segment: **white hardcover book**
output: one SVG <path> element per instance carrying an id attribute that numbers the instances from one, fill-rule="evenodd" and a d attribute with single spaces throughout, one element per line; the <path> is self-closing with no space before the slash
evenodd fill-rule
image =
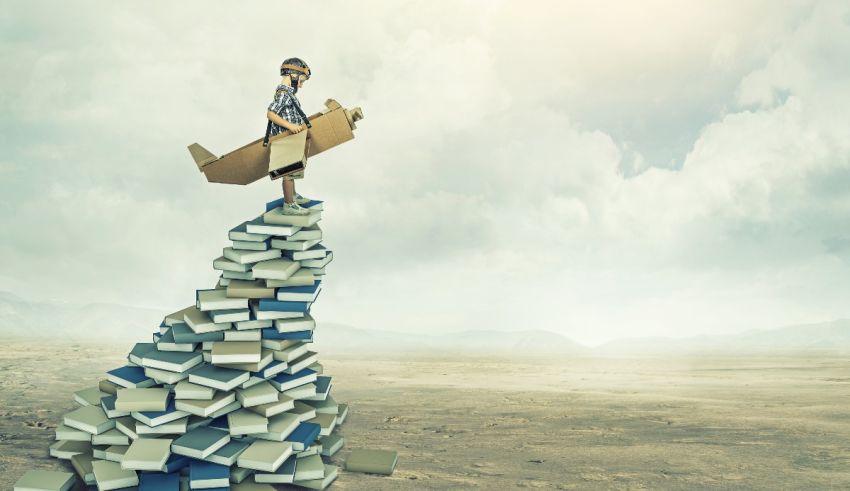
<path id="1" fill-rule="evenodd" d="M 273 320 L 250 320 L 246 321 L 234 322 L 236 330 L 253 330 L 267 328 L 273 326 Z"/>
<path id="2" fill-rule="evenodd" d="M 264 251 L 269 249 L 270 245 L 269 241 L 256 242 L 246 241 L 232 241 L 232 247 L 234 250 L 257 251 Z"/>
<path id="3" fill-rule="evenodd" d="M 288 250 L 283 252 L 284 257 L 296 260 L 320 259 L 326 257 L 329 251 L 325 247 L 320 244 L 317 244 L 310 248 L 310 249 L 299 251 Z"/>
<path id="4" fill-rule="evenodd" d="M 276 238 L 271 240 L 271 246 L 274 248 L 286 251 L 304 251 L 320 243 L 320 240 L 299 241 L 280 238 Z"/>
<path id="5" fill-rule="evenodd" d="M 274 327 L 279 333 L 294 332 L 298 331 L 311 330 L 315 329 L 316 324 L 314 318 L 308 313 L 301 318 L 287 319 L 282 319 L 274 320 Z"/>
<path id="6" fill-rule="evenodd" d="M 248 299 L 244 298 L 235 298 L 227 297 L 226 293 L 226 289 L 213 289 L 209 290 L 196 290 L 196 305 L 200 311 L 205 312 L 217 310 L 244 309 L 248 309 Z"/>
<path id="7" fill-rule="evenodd" d="M 300 267 L 298 262 L 287 259 L 279 258 L 269 260 L 260 262 L 254 265 L 252 269 L 253 276 L 257 279 L 267 279 L 286 280 L 296 272 Z"/>
<path id="8" fill-rule="evenodd" d="M 246 229 L 248 233 L 257 234 L 264 234 L 272 236 L 290 236 L 299 231 L 303 227 L 289 224 L 277 224 L 264 221 L 263 217 L 261 216 L 249 222 L 247 222 Z"/>
<path id="9" fill-rule="evenodd" d="M 264 234 L 252 233 L 248 231 L 247 226 L 250 222 L 247 221 L 230 230 L 228 236 L 230 240 L 238 241 L 262 242 L 269 239 L 272 235 Z"/>
<path id="10" fill-rule="evenodd" d="M 246 280 L 254 280 L 253 271 L 242 272 L 224 271 L 222 273 L 222 277 L 227 279 Z"/>
<path id="11" fill-rule="evenodd" d="M 220 258 L 215 259 L 213 263 L 213 267 L 215 270 L 219 270 L 223 272 L 245 272 L 250 270 L 250 264 L 242 264 L 228 259 L 223 256 L 218 257 Z"/>
<path id="12" fill-rule="evenodd" d="M 263 214 L 262 219 L 266 224 L 285 225 L 295 226 L 301 228 L 308 227 L 317 223 L 321 218 L 321 211 L 312 212 L 306 215 L 289 215 L 283 214 L 281 207 L 277 207 Z M 280 234 L 283 235 L 293 235 L 294 232 L 287 234 Z"/>
<path id="13" fill-rule="evenodd" d="M 333 251 L 328 250 L 326 255 L 324 257 L 316 259 L 307 259 L 299 261 L 301 267 L 312 268 L 323 268 L 327 266 L 333 259 Z"/>
<path id="14" fill-rule="evenodd" d="M 264 251 L 255 251 L 237 250 L 230 247 L 225 247 L 223 250 L 224 257 L 239 264 L 249 264 L 267 260 L 275 259 L 281 257 L 281 251 L 277 249 L 271 249 Z"/>
<path id="15" fill-rule="evenodd" d="M 267 287 L 272 288 L 300 286 L 309 286 L 314 284 L 316 279 L 317 279 L 309 268 L 300 268 L 287 279 L 286 280 L 266 279 L 265 282 Z"/>
<path id="16" fill-rule="evenodd" d="M 318 223 L 317 223 L 308 227 L 303 227 L 295 233 L 285 237 L 286 240 L 297 241 L 303 241 L 322 240 L 322 231 Z"/>

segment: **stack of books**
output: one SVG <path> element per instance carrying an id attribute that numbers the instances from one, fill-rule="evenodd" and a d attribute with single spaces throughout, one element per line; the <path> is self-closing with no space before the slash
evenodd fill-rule
<path id="1" fill-rule="evenodd" d="M 316 324 L 310 311 L 323 286 L 326 268 L 334 254 L 322 245 L 321 200 L 302 205 L 311 211 L 307 216 L 290 216 L 281 214 L 282 199 L 267 204 L 266 213 L 229 231 L 230 244 L 212 264 L 221 274 L 214 288 L 196 290 L 196 303 L 166 316 L 149 341 L 136 344 L 128 355 L 126 365 L 109 370 L 97 386 L 78 391 L 73 395 L 79 407 L 64 415 L 49 455 L 70 461 L 80 480 L 101 490 L 136 488 L 142 491 L 196 489 L 273 490 L 275 485 L 287 483 L 311 489 L 325 489 L 337 477 L 337 467 L 324 462 L 345 444 L 336 429 L 346 418 L 348 408 L 331 397 L 332 377 L 325 375 L 316 352 L 310 349 Z M 68 476 L 30 471 L 20 489 L 40 480 L 58 489 L 68 489 Z"/>

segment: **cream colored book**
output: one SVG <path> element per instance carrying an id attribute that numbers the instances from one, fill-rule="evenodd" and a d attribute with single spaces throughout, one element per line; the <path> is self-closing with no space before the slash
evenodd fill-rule
<path id="1" fill-rule="evenodd" d="M 323 490 L 330 486 L 333 481 L 338 477 L 338 468 L 335 466 L 325 464 L 324 478 L 312 480 L 297 480 L 293 481 L 293 485 L 315 490 Z"/>
<path id="2" fill-rule="evenodd" d="M 134 470 L 123 469 L 120 464 L 104 460 L 97 460 L 92 462 L 94 476 L 99 490 L 102 491 L 115 490 L 134 486 L 138 486 L 139 482 L 137 474 Z"/>
<path id="3" fill-rule="evenodd" d="M 274 238 L 271 242 L 271 247 L 285 251 L 305 251 L 318 244 L 322 241 L 317 239 L 302 241 L 304 240 L 289 240 L 281 238 Z"/>
<path id="4" fill-rule="evenodd" d="M 275 472 L 280 466 L 293 452 L 293 448 L 291 442 L 281 442 L 261 440 L 255 440 L 239 457 L 237 463 L 239 467 L 268 472 Z"/>
<path id="5" fill-rule="evenodd" d="M 294 481 L 298 481 L 320 479 L 324 477 L 324 465 L 320 455 L 312 455 L 306 457 L 297 459 L 295 469 Z"/>
<path id="6" fill-rule="evenodd" d="M 237 342 L 217 342 L 213 344 L 212 353 L 212 364 L 229 363 L 259 363 L 262 357 L 261 343 L 258 341 L 239 341 Z"/>
<path id="7" fill-rule="evenodd" d="M 251 263 L 242 264 L 228 259 L 223 256 L 220 256 L 213 260 L 213 269 L 221 271 L 224 273 L 245 273 L 250 271 L 251 267 Z"/>
<path id="8" fill-rule="evenodd" d="M 75 482 L 75 478 L 74 474 L 66 472 L 43 470 L 28 470 L 14 485 L 14 491 L 66 491 L 71 489 Z"/>
<path id="9" fill-rule="evenodd" d="M 181 380 L 174 388 L 174 399 L 195 399 L 205 401 L 211 401 L 215 393 L 215 389 L 201 385 L 195 384 L 186 380 Z"/>
<path id="10" fill-rule="evenodd" d="M 103 409 L 99 406 L 86 406 L 77 409 L 65 415 L 62 422 L 67 426 L 88 432 L 92 434 L 99 434 L 115 427 L 115 422 L 109 419 Z"/>
<path id="11" fill-rule="evenodd" d="M 273 320 L 250 320 L 246 321 L 240 321 L 234 323 L 236 330 L 255 330 L 267 328 L 273 326 Z"/>
<path id="12" fill-rule="evenodd" d="M 247 298 L 231 298 L 226 295 L 226 289 L 199 290 L 196 292 L 197 298 L 197 306 L 200 311 L 205 312 L 216 310 L 247 309 L 249 303 Z"/>
<path id="13" fill-rule="evenodd" d="M 105 452 L 105 460 L 121 463 L 124 455 L 129 448 L 129 445 L 114 445 L 107 448 Z"/>
<path id="14" fill-rule="evenodd" d="M 162 388 L 123 388 L 118 390 L 117 399 L 115 403 L 116 410 L 134 412 L 153 412 L 166 411 L 170 390 Z"/>
<path id="15" fill-rule="evenodd" d="M 237 389 L 236 392 L 238 401 L 246 408 L 270 403 L 277 402 L 279 393 L 269 382 L 264 380 L 264 381 L 245 389 Z"/>
<path id="16" fill-rule="evenodd" d="M 211 419 L 215 419 L 219 417 L 224 416 L 228 414 L 241 408 L 241 404 L 237 401 L 233 401 L 233 402 L 211 414 L 210 417 Z"/>
<path id="17" fill-rule="evenodd" d="M 327 436 L 331 434 L 337 423 L 336 414 L 331 414 L 321 413 L 323 414 L 318 414 L 313 418 L 307 421 L 309 422 L 319 424 L 321 428 L 320 435 Z"/>
<path id="18" fill-rule="evenodd" d="M 277 207 L 263 214 L 263 222 L 265 223 L 279 225 L 290 225 L 300 227 L 309 227 L 317 223 L 321 218 L 321 211 L 313 211 L 306 215 L 284 215 L 281 207 Z"/>
<path id="19" fill-rule="evenodd" d="M 203 400 L 212 400 L 215 393 L 215 389 L 208 387 L 192 383 L 187 380 L 183 380 L 176 385 L 174 391 L 176 400 L 186 399 Z"/>
<path id="20" fill-rule="evenodd" d="M 74 392 L 74 398 L 76 402 L 82 406 L 98 406 L 101 404 L 100 399 L 109 395 L 99 390 L 99 387 L 91 387 Z"/>
<path id="21" fill-rule="evenodd" d="M 292 374 L 299 372 L 305 368 L 312 364 L 318 360 L 318 353 L 311 351 L 307 351 L 298 358 L 294 360 L 290 361 L 287 360 L 289 365 L 286 370 L 284 370 L 285 373 Z"/>
<path id="22" fill-rule="evenodd" d="M 122 387 L 108 380 L 100 380 L 98 386 L 100 391 L 110 395 L 117 395 L 117 390 Z"/>
<path id="23" fill-rule="evenodd" d="M 230 330 L 228 331 L 224 331 L 224 341 L 260 341 L 262 338 L 262 331 L 258 330 Z"/>
<path id="24" fill-rule="evenodd" d="M 258 433 L 264 433 L 268 431 L 268 418 L 244 409 L 240 409 L 227 415 L 229 430 L 231 436 L 248 435 L 252 435 Z"/>
<path id="25" fill-rule="evenodd" d="M 323 364 L 322 366 L 320 362 L 315 362 L 313 363 L 306 368 L 308 368 L 316 372 L 316 373 L 321 375 L 323 372 Z"/>
<path id="26" fill-rule="evenodd" d="M 159 424 L 155 426 L 150 426 L 141 422 L 136 422 L 136 433 L 139 435 L 166 435 L 171 434 L 175 435 L 179 434 L 183 434 L 187 432 L 187 423 L 190 416 L 183 416 L 185 417 Z"/>
<path id="27" fill-rule="evenodd" d="M 310 286 L 314 284 L 316 278 L 309 269 L 300 268 L 286 279 L 266 279 L 265 282 L 266 286 L 270 288 L 274 288 L 296 286 Z"/>
<path id="28" fill-rule="evenodd" d="M 336 415 L 338 414 L 338 404 L 332 396 L 328 395 L 328 396 L 325 400 L 321 400 L 313 401 L 314 400 L 304 401 L 308 404 L 316 408 L 316 412 L 319 414 L 324 413 Z"/>
<path id="29" fill-rule="evenodd" d="M 314 443 L 304 450 L 295 453 L 295 457 L 299 459 L 310 456 L 315 455 L 320 455 L 322 448 L 321 443 Z"/>
<path id="30" fill-rule="evenodd" d="M 281 258 L 256 263 L 252 269 L 254 279 L 277 280 L 286 280 L 298 271 L 300 264 L 296 261 Z"/>
<path id="31" fill-rule="evenodd" d="M 313 383 L 309 383 L 281 392 L 284 394 L 296 400 L 305 399 L 312 397 L 316 395 L 316 385 Z"/>
<path id="32" fill-rule="evenodd" d="M 352 451 L 345 463 L 345 470 L 353 472 L 359 472 L 388 475 L 392 474 L 397 463 L 398 455 L 396 451 L 392 451 L 365 449 L 352 449 Z"/>
<path id="33" fill-rule="evenodd" d="M 295 319 L 279 319 L 274 321 L 274 325 L 277 331 L 281 333 L 310 330 L 314 330 L 316 326 L 316 323 L 313 317 L 307 312 L 303 317 Z"/>
<path id="34" fill-rule="evenodd" d="M 81 454 L 91 453 L 92 449 L 92 444 L 89 442 L 60 440 L 49 446 L 49 455 L 55 458 L 66 460 L 70 460 L 74 455 Z"/>
<path id="35" fill-rule="evenodd" d="M 270 249 L 262 251 L 256 251 L 235 249 L 232 247 L 225 247 L 223 250 L 223 256 L 227 259 L 238 264 L 250 264 L 268 260 L 273 260 L 281 257 L 281 251 L 278 249 Z"/>
<path id="36" fill-rule="evenodd" d="M 175 400 L 175 408 L 180 411 L 184 411 L 190 414 L 203 417 L 208 417 L 217 411 L 236 401 L 235 393 L 222 391 L 217 393 L 215 397 L 211 400 Z"/>
<path id="37" fill-rule="evenodd" d="M 263 340 L 263 346 L 277 351 L 273 353 L 274 360 L 285 361 L 289 363 L 294 361 L 305 354 L 309 348 L 308 344 L 300 341 L 293 340 Z"/>
<path id="38" fill-rule="evenodd" d="M 268 432 L 255 434 L 251 436 L 259 439 L 282 442 L 297 428 L 301 421 L 298 415 L 290 413 L 281 413 L 268 418 Z"/>
<path id="39" fill-rule="evenodd" d="M 255 406 L 246 407 L 246 409 L 266 417 L 269 417 L 283 413 L 294 408 L 294 399 L 282 393 L 278 393 L 274 402 L 272 402 Z"/>
<path id="40" fill-rule="evenodd" d="M 311 406 L 300 401 L 294 401 L 294 408 L 289 412 L 296 415 L 300 418 L 300 420 L 303 422 L 313 418 L 316 416 L 316 412 L 315 408 Z"/>
<path id="41" fill-rule="evenodd" d="M 184 317 L 186 313 L 196 308 L 196 306 L 192 305 L 177 311 L 166 316 L 163 321 L 165 325 L 170 327 L 176 324 L 185 322 Z"/>
<path id="42" fill-rule="evenodd" d="M 330 435 L 318 437 L 322 446 L 321 455 L 331 457 L 337 453 L 344 445 L 345 441 L 343 437 L 337 434 L 332 434 Z"/>
<path id="43" fill-rule="evenodd" d="M 343 424 L 348 414 L 348 405 L 346 404 L 340 404 L 338 405 L 338 409 L 337 418 L 338 424 Z"/>
<path id="44" fill-rule="evenodd" d="M 174 372 L 155 368 L 145 367 L 145 375 L 152 379 L 159 384 L 176 384 L 183 380 L 187 379 L 189 374 L 188 371 L 180 372 Z"/>
<path id="45" fill-rule="evenodd" d="M 274 361 L 273 355 L 273 351 L 269 349 L 261 349 L 261 358 L 259 362 L 253 363 L 227 363 L 217 364 L 217 366 L 251 372 L 259 372 Z"/>
<path id="46" fill-rule="evenodd" d="M 185 312 L 184 317 L 185 322 L 195 334 L 201 334 L 226 330 L 231 328 L 232 323 L 228 322 L 219 323 L 215 323 L 206 312 L 202 312 L 195 306 Z"/>
<path id="47" fill-rule="evenodd" d="M 90 442 L 92 438 L 92 434 L 63 424 L 60 424 L 55 431 L 55 439 L 58 440 L 79 441 Z"/>
<path id="48" fill-rule="evenodd" d="M 72 465 L 79 477 L 89 486 L 95 485 L 95 482 L 92 465 L 94 458 L 89 454 L 80 454 L 72 456 L 71 460 Z"/>
<path id="49" fill-rule="evenodd" d="M 118 430 L 114 428 L 105 432 L 92 436 L 92 445 L 129 445 L 130 441 L 129 437 Z"/>
<path id="50" fill-rule="evenodd" d="M 133 418 L 129 416 L 125 417 L 115 418 L 115 428 L 133 440 L 138 438 L 138 435 L 135 430 L 137 421 Z"/>
<path id="51" fill-rule="evenodd" d="M 131 444 L 125 453 L 121 463 L 121 468 L 143 471 L 161 471 L 170 455 L 171 455 L 171 445 L 174 440 L 165 438 L 161 439 L 146 438 L 136 440 Z"/>
<path id="52" fill-rule="evenodd" d="M 226 289 L 226 295 L 231 298 L 261 299 L 264 298 L 275 298 L 275 288 L 267 287 L 263 280 L 231 280 Z"/>

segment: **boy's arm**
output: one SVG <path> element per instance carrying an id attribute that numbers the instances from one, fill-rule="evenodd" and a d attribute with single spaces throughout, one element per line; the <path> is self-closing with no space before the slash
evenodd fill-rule
<path id="1" fill-rule="evenodd" d="M 277 125 L 282 127 L 286 129 L 292 133 L 297 133 L 303 130 L 306 127 L 303 125 L 296 125 L 287 121 L 276 113 L 268 109 L 267 114 L 267 118 Z"/>

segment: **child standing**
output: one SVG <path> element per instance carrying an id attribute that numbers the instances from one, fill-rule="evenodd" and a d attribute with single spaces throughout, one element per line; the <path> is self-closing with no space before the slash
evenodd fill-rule
<path id="1" fill-rule="evenodd" d="M 277 88 L 274 99 L 268 107 L 267 116 L 269 123 L 269 134 L 273 136 L 285 131 L 296 135 L 306 130 L 307 119 L 296 96 L 297 91 L 310 76 L 310 70 L 307 64 L 299 58 L 287 58 L 281 65 L 280 72 L 282 79 Z M 282 176 L 282 185 L 284 197 L 283 214 L 292 215 L 305 215 L 310 212 L 299 205 L 311 201 L 295 192 L 294 179 L 304 178 L 304 169 L 300 171 Z M 306 135 L 297 135 L 301 137 Z"/>

